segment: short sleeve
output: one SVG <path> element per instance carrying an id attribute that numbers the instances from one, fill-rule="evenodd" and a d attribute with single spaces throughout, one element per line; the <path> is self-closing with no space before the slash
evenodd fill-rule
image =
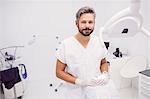
<path id="1" fill-rule="evenodd" d="M 103 48 L 102 46 L 103 52 L 102 59 L 107 58 L 108 52 L 108 51 L 104 45 Z"/>
<path id="2" fill-rule="evenodd" d="M 58 47 L 56 51 L 56 54 L 55 55 L 57 59 L 63 63 L 66 63 L 65 54 L 65 46 L 63 42 L 61 42 Z"/>
<path id="3" fill-rule="evenodd" d="M 102 59 L 105 58 L 107 58 L 108 52 L 108 51 L 103 40 L 102 33 L 101 31 L 99 34 L 99 41 L 103 52 Z"/>

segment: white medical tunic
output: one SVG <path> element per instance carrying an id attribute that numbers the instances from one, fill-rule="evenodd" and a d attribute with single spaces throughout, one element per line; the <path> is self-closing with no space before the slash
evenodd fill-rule
<path id="1" fill-rule="evenodd" d="M 63 63 L 67 64 L 67 68 L 66 71 L 74 76 L 83 80 L 88 80 L 92 79 L 92 78 L 100 75 L 101 74 L 100 67 L 100 63 L 103 58 L 106 58 L 107 52 L 107 50 L 103 43 L 101 42 L 100 41 L 98 37 L 94 35 L 92 35 L 91 34 L 90 39 L 86 48 L 82 46 L 80 42 L 74 37 L 73 36 L 66 39 L 62 41 L 58 50 L 56 53 L 56 58 L 62 62 Z M 66 96 L 67 94 L 66 99 L 103 99 L 105 98 L 98 98 L 100 97 L 95 94 L 98 92 L 97 89 L 102 89 L 103 91 L 102 87 L 93 87 L 81 88 L 78 86 L 73 84 L 67 83 L 66 86 Z M 110 99 L 111 98 L 107 98 L 105 99 Z M 103 88 L 106 89 L 108 88 Z M 105 92 L 108 93 L 110 92 Z"/>

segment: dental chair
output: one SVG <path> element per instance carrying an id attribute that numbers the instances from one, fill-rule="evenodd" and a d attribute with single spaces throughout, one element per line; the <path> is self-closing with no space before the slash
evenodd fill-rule
<path id="1" fill-rule="evenodd" d="M 120 89 L 123 83 L 123 79 L 130 79 L 131 81 L 131 88 L 132 92 L 131 93 L 132 99 L 133 99 L 134 93 L 133 92 L 133 88 L 134 86 L 132 85 L 137 85 L 136 82 L 138 82 L 137 79 L 138 81 L 138 76 L 139 72 L 145 70 L 147 66 L 147 61 L 146 57 L 142 56 L 132 56 L 134 57 L 130 57 L 132 58 L 128 60 L 126 64 L 124 64 L 124 65 L 120 71 L 120 74 L 122 78 L 120 86 Z M 135 83 L 134 84 L 133 84 L 133 80 Z"/>
<path id="2" fill-rule="evenodd" d="M 137 77 L 139 72 L 145 70 L 147 66 L 147 62 L 146 57 L 142 56 L 132 56 L 134 57 L 130 57 L 132 58 L 127 61 L 127 62 L 120 71 L 121 76 L 125 78 L 132 78 Z"/>

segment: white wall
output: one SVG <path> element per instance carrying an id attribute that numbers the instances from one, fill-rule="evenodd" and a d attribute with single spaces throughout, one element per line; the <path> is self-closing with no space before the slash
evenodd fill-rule
<path id="1" fill-rule="evenodd" d="M 2 22 L 3 24 L 2 20 L 3 10 L 3 5 L 1 1 L 0 2 L 0 40 L 3 40 L 1 39 L 2 31 Z"/>
<path id="2" fill-rule="evenodd" d="M 145 0 L 145 5 L 148 5 L 146 6 L 145 7 L 143 3 L 143 7 L 146 9 L 144 9 L 145 13 L 145 17 L 146 21 L 145 19 L 145 25 L 144 23 L 145 28 L 149 30 L 150 31 L 150 0 Z M 148 39 L 148 55 L 149 65 L 149 69 L 150 67 L 150 36 Z M 149 32 L 149 33 L 150 33 L 150 32 Z"/>
<path id="3" fill-rule="evenodd" d="M 26 64 L 28 75 L 28 82 L 32 82 L 34 81 L 38 82 L 43 81 L 47 81 L 50 83 L 54 83 L 58 81 L 55 76 L 55 49 L 58 42 L 56 39 L 56 35 L 60 37 L 60 40 L 76 33 L 77 29 L 74 22 L 75 20 L 75 14 L 78 9 L 82 6 L 88 5 L 93 7 L 96 11 L 97 14 L 96 19 L 96 25 L 94 33 L 97 35 L 99 31 L 99 27 L 103 26 L 107 20 L 119 11 L 129 6 L 129 0 L 72 0 L 1 0 L 0 5 L 0 48 L 9 46 L 14 45 L 22 45 L 26 46 L 22 49 L 19 49 L 17 55 L 20 55 L 24 58 L 19 62 Z M 142 55 L 149 56 L 150 60 L 150 39 L 139 33 L 134 38 L 120 39 L 108 38 L 104 40 L 109 41 L 114 48 L 119 47 L 123 50 L 128 49 L 130 55 Z M 150 15 L 148 12 L 150 8 L 150 0 L 142 0 L 142 7 L 141 11 L 144 18 L 144 26 L 150 27 Z M 33 36 L 34 35 L 37 37 L 33 38 Z M 34 42 L 31 41 L 34 39 Z"/>
<path id="4" fill-rule="evenodd" d="M 129 6 L 129 0 L 112 0 L 114 1 L 108 0 L 87 0 L 85 3 L 85 0 L 55 0 L 43 0 L 45 1 L 40 0 L 36 1 L 37 0 L 6 0 L 2 5 L 2 24 L 1 35 L 2 39 L 0 42 L 0 47 L 2 47 L 14 45 L 25 45 L 25 47 L 21 54 L 24 55 L 23 61 L 26 65 L 28 70 L 29 78 L 30 81 L 35 81 L 43 79 L 47 79 L 50 81 L 55 82 L 54 72 L 55 64 L 55 58 L 54 56 L 56 44 L 57 43 L 56 39 L 55 39 L 57 35 L 62 39 L 72 35 L 77 32 L 77 29 L 74 22 L 75 20 L 75 14 L 78 9 L 82 6 L 88 5 L 93 7 L 96 11 L 97 15 L 96 17 L 96 21 L 95 34 L 97 35 L 99 31 L 99 27 L 103 26 L 107 20 L 113 16 L 116 13 L 121 10 Z M 134 37 L 136 38 L 123 39 L 125 40 L 117 39 L 110 39 L 110 40 L 114 47 L 128 48 L 131 55 L 140 54 L 145 55 L 147 52 L 146 42 L 147 42 L 146 38 L 141 34 L 139 34 Z M 36 35 L 36 39 L 34 43 L 30 45 L 27 43 L 33 39 L 32 35 Z"/>
<path id="5" fill-rule="evenodd" d="M 150 14 L 149 8 L 150 10 L 150 1 L 148 0 L 141 0 L 141 13 L 143 16 L 143 27 L 150 31 L 150 17 L 149 19 L 150 15 L 149 12 Z M 146 55 L 148 59 L 149 64 L 148 62 L 149 65 L 150 63 L 150 50 L 149 52 L 150 46 L 150 37 L 145 36 L 146 35 L 140 34 L 144 36 L 144 38 L 143 39 L 145 40 L 145 44 L 142 45 L 145 46 L 146 50 L 147 48 L 147 52 L 145 49 L 146 52 Z"/>
<path id="6" fill-rule="evenodd" d="M 99 27 L 103 25 L 107 20 L 109 18 L 115 13 L 124 8 L 128 5 L 128 2 L 122 1 L 124 2 L 118 1 L 99 1 L 97 0 L 93 2 L 94 1 L 86 1 L 88 2 L 76 0 L 72 1 L 67 0 L 61 1 L 37 1 L 31 0 L 33 1 L 27 1 L 23 0 L 21 1 L 17 1 L 7 0 L 7 1 L 3 3 L 3 8 L 5 13 L 3 13 L 3 23 L 2 36 L 0 36 L 4 39 L 0 42 L 0 47 L 2 47 L 14 45 L 25 45 L 25 47 L 22 53 L 24 56 L 24 60 L 21 62 L 24 62 L 27 66 L 29 78 L 29 80 L 39 80 L 44 79 L 55 80 L 53 76 L 54 76 L 55 60 L 54 54 L 57 41 L 55 40 L 56 35 L 59 35 L 61 39 L 62 39 L 73 34 L 77 32 L 75 25 L 74 20 L 75 22 L 75 14 L 77 10 L 78 9 L 82 6 L 89 5 L 95 8 L 97 15 L 95 31 L 95 35 L 96 33 L 98 34 Z M 32 36 L 36 34 L 36 42 L 31 45 L 27 45 L 28 42 L 33 39 Z"/>

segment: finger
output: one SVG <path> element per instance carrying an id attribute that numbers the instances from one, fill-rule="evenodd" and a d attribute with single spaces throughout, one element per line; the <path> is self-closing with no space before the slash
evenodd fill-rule
<path id="1" fill-rule="evenodd" d="M 100 79 L 97 83 L 97 85 L 102 85 L 104 83 L 104 79 Z"/>
<path id="2" fill-rule="evenodd" d="M 88 86 L 94 86 L 96 81 L 93 79 L 92 80 L 88 82 Z"/>

